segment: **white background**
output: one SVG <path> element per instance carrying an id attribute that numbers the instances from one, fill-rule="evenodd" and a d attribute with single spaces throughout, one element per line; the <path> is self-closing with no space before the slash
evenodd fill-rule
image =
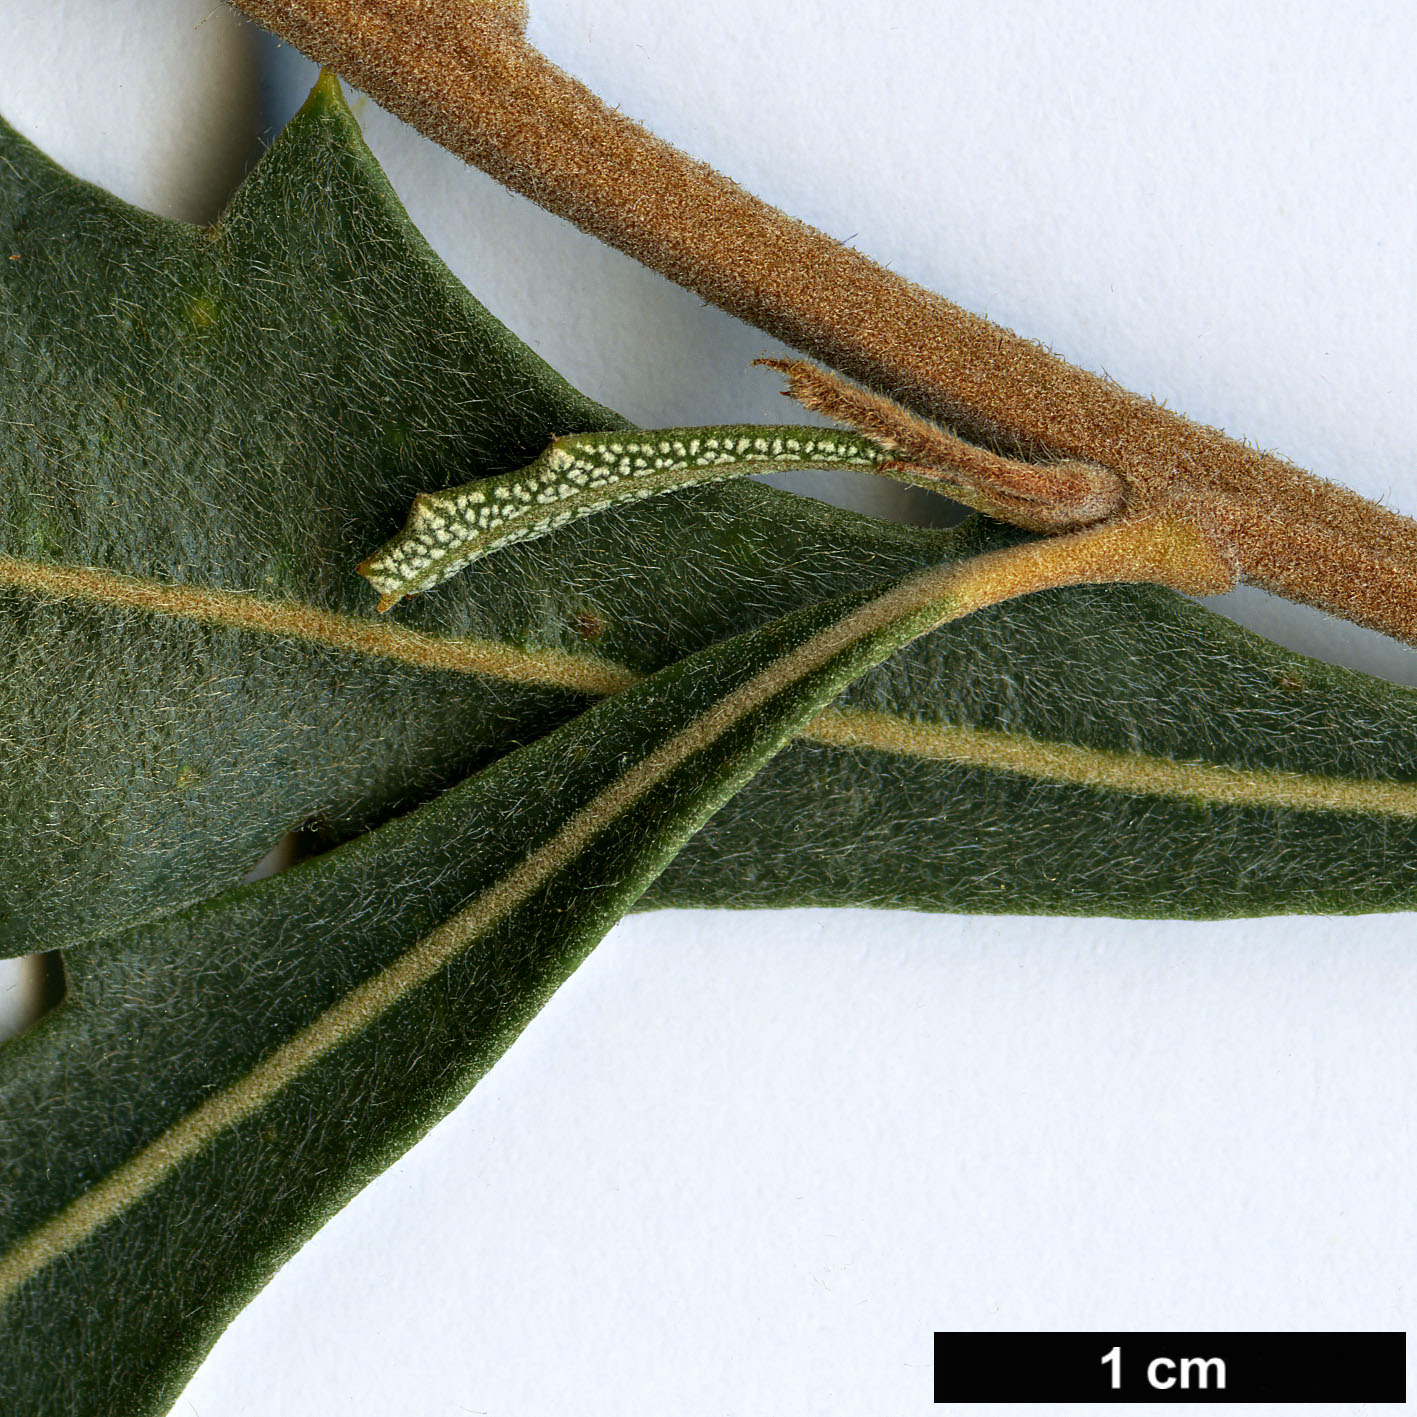
<path id="1" fill-rule="evenodd" d="M 303 1249 L 221 1340 L 175 1410 L 207 1417 L 247 1414 L 681 1414 L 685 1417 L 929 1412 L 934 1329 L 1402 1329 L 1412 1320 L 1416 960 L 1410 915 L 1171 925 L 807 911 L 775 914 L 661 914 L 621 924 L 464 1105 Z M 1417 513 L 1414 22 L 1405 4 L 1050 3 L 899 0 L 876 4 L 536 0 L 531 38 L 612 102 L 788 210 L 1073 360 L 1399 507 Z M 261 130 L 290 112 L 305 76 L 210 0 L 0 0 L 7 35 L 0 110 L 74 170 L 143 205 L 192 220 L 213 217 Z M 477 295 L 580 387 L 645 425 L 783 417 L 776 381 L 746 366 L 769 342 L 523 202 L 365 104 L 365 131 L 416 220 Z M 1242 591 L 1227 608 L 1299 647 L 1417 684 L 1417 654 Z"/>

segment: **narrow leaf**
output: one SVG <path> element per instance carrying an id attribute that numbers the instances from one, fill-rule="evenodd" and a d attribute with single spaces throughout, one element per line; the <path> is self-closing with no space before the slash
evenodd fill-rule
<path id="1" fill-rule="evenodd" d="M 854 676 L 930 625 L 1065 577 L 1146 574 L 1169 569 L 1185 531 L 1141 529 L 1023 547 L 932 569 L 792 615 L 670 667 L 490 768 L 412 815 L 284 875 L 115 938 L 82 959 L 63 1006 L 0 1054 L 0 1391 L 35 1416 L 163 1412 L 226 1321 L 300 1240 L 466 1092 L 691 833 Z"/>
<path id="2" fill-rule="evenodd" d="M 753 473 L 785 472 L 798 467 L 883 471 L 890 467 L 888 451 L 870 438 L 819 428 L 730 426 L 574 435 L 558 438 L 532 464 L 512 472 L 417 497 L 404 530 L 355 568 L 382 593 L 376 609 L 384 613 L 401 599 L 437 586 L 480 558 L 507 545 L 540 538 L 565 525 L 603 511 L 669 492 Z"/>

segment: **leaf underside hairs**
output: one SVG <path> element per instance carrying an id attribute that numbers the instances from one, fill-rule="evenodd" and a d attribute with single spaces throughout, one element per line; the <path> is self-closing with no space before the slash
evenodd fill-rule
<path id="1" fill-rule="evenodd" d="M 327 1212 L 455 1103 L 694 832 L 846 684 L 930 627 L 1042 587 L 1149 579 L 1200 592 L 1229 581 L 1226 563 L 1185 526 L 1136 522 L 1001 549 L 814 606 L 690 657 L 597 706 L 422 810 L 307 866 L 112 944 L 111 954 L 161 962 L 177 939 L 211 971 L 194 1013 L 230 1011 L 242 1027 L 213 1028 L 130 1030 L 127 994 L 149 994 L 152 974 L 108 995 L 84 992 L 9 1052 L 9 1062 L 37 1061 L 37 1078 L 0 1070 L 0 1103 L 14 1112 L 24 1085 L 48 1086 L 39 1109 L 26 1106 L 11 1156 L 0 1133 L 0 1173 L 20 1178 L 0 1212 L 0 1370 L 30 1411 L 162 1411 L 234 1309 Z M 94 1108 L 74 1108 L 73 1081 L 95 1066 L 106 1078 L 122 1056 L 149 1075 L 145 1108 L 118 1107 L 127 1135 L 93 1138 Z M 247 1018 L 248 968 L 227 980 L 221 956 L 248 952 L 252 940 L 267 942 L 263 1006 Z M 271 974 L 289 972 L 296 952 L 308 974 L 288 1001 Z M 325 960 L 329 919 L 345 922 L 337 960 Z M 106 1307 L 103 1342 L 91 1339 L 96 1294 Z M 195 1089 L 188 1049 L 210 1048 Z M 165 1275 L 155 1294 L 132 1280 L 145 1270 Z M 38 1164 L 32 1133 L 42 1125 L 48 1164 Z M 161 983 L 159 1011 L 166 1018 L 174 986 Z M 58 1374 L 42 1358 L 67 1352 Z M 169 1048 L 184 1059 L 175 1077 Z"/>

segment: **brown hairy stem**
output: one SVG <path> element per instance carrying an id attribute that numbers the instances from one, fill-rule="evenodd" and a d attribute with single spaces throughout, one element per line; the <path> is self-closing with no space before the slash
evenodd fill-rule
<path id="1" fill-rule="evenodd" d="M 955 306 L 764 203 L 610 108 L 524 42 L 521 5 L 474 0 L 236 0 L 240 8 L 351 81 L 417 128 L 502 181 L 723 308 L 899 402 L 1017 458 L 1088 465 L 1115 473 L 1123 485 L 1128 516 L 1161 510 L 1226 541 L 1247 581 L 1417 644 L 1417 523 L 1068 364 L 1036 344 Z"/>

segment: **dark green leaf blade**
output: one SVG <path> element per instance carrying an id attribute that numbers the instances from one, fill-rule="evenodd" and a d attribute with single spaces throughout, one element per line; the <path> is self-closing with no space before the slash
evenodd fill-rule
<path id="1" fill-rule="evenodd" d="M 555 654 L 527 657 L 517 639 L 534 586 L 491 618 L 466 603 L 442 626 L 452 651 L 372 626 L 372 599 L 353 567 L 429 479 L 516 466 L 567 426 L 614 427 L 622 421 L 575 392 L 469 297 L 417 236 L 329 81 L 257 168 L 217 227 L 207 232 L 140 213 L 62 172 L 2 124 L 0 131 L 0 678 L 5 878 L 0 884 L 0 945 L 21 951 L 76 938 L 231 885 L 291 826 L 315 817 L 348 834 L 448 785 L 514 742 L 535 737 L 614 683 L 587 653 L 567 670 Z"/>
<path id="2" fill-rule="evenodd" d="M 304 1236 L 463 1095 L 692 832 L 847 682 L 957 603 L 948 565 L 788 616 L 664 670 L 406 817 L 302 867 L 112 939 L 79 961 L 71 997 L 0 1057 L 0 1387 L 34 1416 L 161 1412 L 227 1320 Z"/>
<path id="3" fill-rule="evenodd" d="M 1217 919 L 1287 913 L 1349 914 L 1417 908 L 1417 695 L 1409 689 L 1317 661 L 1268 642 L 1168 591 L 1147 585 L 1060 590 L 997 606 L 926 636 L 859 680 L 694 838 L 646 894 L 643 906 L 851 905 L 990 913 Z"/>
<path id="4" fill-rule="evenodd" d="M 0 133 L 0 242 L 21 259 L 0 261 L 0 500 L 0 752 L 6 874 L 0 881 L 0 950 L 61 946 L 202 897 L 235 880 L 290 826 L 313 820 L 337 840 L 369 828 L 566 720 L 592 698 L 755 624 L 974 547 L 981 534 L 891 527 L 753 484 L 704 488 L 605 515 L 496 557 L 380 624 L 353 565 L 402 523 L 414 493 L 517 466 L 569 428 L 622 428 L 624 420 L 573 391 L 462 290 L 414 232 L 332 88 L 323 86 L 262 164 L 214 234 L 146 217 L 60 172 L 14 134 Z M 1411 814 L 1228 803 L 1155 791 L 1156 765 L 1281 774 L 1341 782 L 1385 791 L 1417 779 L 1413 694 L 1279 651 L 1164 591 L 1082 591 L 1004 606 L 926 637 L 855 687 L 844 706 L 877 715 L 864 747 L 849 747 L 841 727 L 779 759 L 666 874 L 653 900 L 705 904 L 865 903 L 933 908 L 1207 915 L 1275 910 L 1404 908 L 1413 902 Z M 1136 792 L 1034 771 L 1075 751 L 1127 759 Z"/>
<path id="5" fill-rule="evenodd" d="M 0 283 L 0 728 L 4 877 L 0 881 L 0 948 L 13 953 L 66 944 L 160 913 L 236 881 L 289 827 L 310 821 L 340 840 L 436 794 L 514 745 L 537 738 L 595 697 L 751 625 L 937 558 L 949 539 L 882 526 L 759 487 L 719 488 L 602 520 L 470 577 L 390 624 L 378 622 L 356 562 L 398 526 L 419 489 L 518 467 L 566 429 L 625 428 L 625 420 L 578 394 L 469 297 L 419 238 L 363 143 L 332 81 L 323 81 L 212 231 L 149 217 L 66 175 L 3 124 L 0 128 Z"/>

